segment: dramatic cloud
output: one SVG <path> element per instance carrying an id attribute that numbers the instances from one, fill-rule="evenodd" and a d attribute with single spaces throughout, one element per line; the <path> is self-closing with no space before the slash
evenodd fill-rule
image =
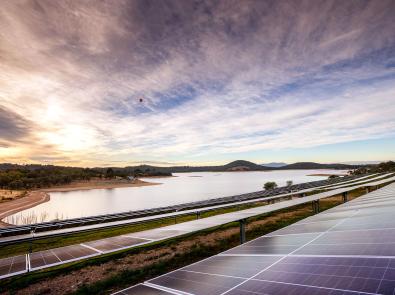
<path id="1" fill-rule="evenodd" d="M 9 110 L 5 109 L 0 106 L 0 140 L 9 141 L 19 141 L 22 139 L 27 137 L 30 131 L 31 124 L 24 119 L 19 115 Z"/>
<path id="2" fill-rule="evenodd" d="M 171 1 L 3 1 L 0 17 L 0 160 L 36 161 L 85 165 L 97 165 L 108 163 L 130 164 L 147 160 L 153 163 L 180 162 L 211 162 L 220 156 L 237 154 L 248 159 L 248 153 L 257 153 L 260 158 L 268 151 L 281 149 L 308 148 L 330 144 L 395 137 L 395 1 Z"/>

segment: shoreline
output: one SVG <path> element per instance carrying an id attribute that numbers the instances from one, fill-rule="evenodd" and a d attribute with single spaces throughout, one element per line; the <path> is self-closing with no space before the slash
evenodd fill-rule
<path id="1" fill-rule="evenodd" d="M 130 181 L 98 181 L 78 182 L 72 183 L 67 185 L 50 187 L 50 188 L 41 189 L 38 191 L 47 192 L 64 192 L 84 190 L 105 189 L 123 188 L 128 187 L 142 187 L 144 186 L 159 185 L 163 183 L 157 183 L 144 181 L 137 179 L 138 180 Z"/>
<path id="2" fill-rule="evenodd" d="M 161 183 L 148 182 L 137 179 L 133 181 L 97 181 L 77 182 L 62 186 L 57 187 L 53 187 L 31 191 L 28 191 L 25 197 L 20 198 L 6 202 L 0 203 L 0 228 L 8 227 L 13 225 L 2 221 L 9 216 L 49 201 L 51 192 L 64 192 L 84 190 L 103 189 L 109 189 L 131 187 L 138 187 L 156 185 L 160 185 Z"/>

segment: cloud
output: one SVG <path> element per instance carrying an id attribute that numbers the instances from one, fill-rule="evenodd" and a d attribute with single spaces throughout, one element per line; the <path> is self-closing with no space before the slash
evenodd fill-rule
<path id="1" fill-rule="evenodd" d="M 293 148 L 304 148 L 357 140 L 384 138 L 394 136 L 395 74 L 394 1 L 345 2 L 341 1 L 215 1 L 117 1 L 116 5 L 111 1 L 25 1 L 5 1 L 0 14 L 0 105 L 12 119 L 7 119 L 0 135 L 0 156 L 5 159 L 18 158 L 24 161 L 43 161 L 53 156 L 58 161 L 72 159 L 81 165 L 97 165 L 104 163 L 152 162 L 205 161 L 218 155 Z M 8 145 L 11 139 L 15 142 L 11 149 Z"/>
<path id="2" fill-rule="evenodd" d="M 10 145 L 5 142 L 15 142 L 22 141 L 30 135 L 31 128 L 33 124 L 25 119 L 21 116 L 14 112 L 8 109 L 4 108 L 0 106 L 0 142 L 3 142 L 3 146 Z"/>

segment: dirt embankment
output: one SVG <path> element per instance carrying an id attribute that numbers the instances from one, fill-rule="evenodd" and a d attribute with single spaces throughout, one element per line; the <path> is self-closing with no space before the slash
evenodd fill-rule
<path id="1" fill-rule="evenodd" d="M 33 207 L 50 200 L 50 197 L 48 193 L 41 191 L 31 191 L 27 192 L 26 196 L 18 199 L 13 200 L 8 202 L 0 203 L 0 227 L 5 227 L 10 225 L 1 221 L 3 219 L 11 215 L 16 213 Z"/>

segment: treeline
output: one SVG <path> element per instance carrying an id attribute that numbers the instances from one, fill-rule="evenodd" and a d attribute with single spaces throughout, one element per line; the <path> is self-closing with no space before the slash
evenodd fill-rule
<path id="1" fill-rule="evenodd" d="M 122 168 L 118 168 L 112 167 L 114 168 L 94 168 L 96 172 L 97 171 L 104 175 L 105 178 L 110 178 L 119 177 L 123 178 L 134 177 L 142 177 L 163 176 L 172 176 L 172 173 L 168 172 L 158 171 L 155 169 L 145 168 L 147 169 L 134 168 L 136 169 L 130 169 L 130 167 Z"/>
<path id="2" fill-rule="evenodd" d="M 387 161 L 389 162 L 383 162 L 377 165 L 372 165 L 361 167 L 352 171 L 351 173 L 355 175 L 357 175 L 369 173 L 374 173 L 391 172 L 395 172 L 395 162 L 391 161 Z"/>
<path id="3" fill-rule="evenodd" d="M 16 190 L 25 189 L 46 188 L 52 186 L 68 184 L 74 181 L 89 180 L 93 178 L 108 178 L 106 179 L 120 178 L 129 179 L 130 177 L 159 176 L 171 176 L 171 173 L 147 169 L 107 168 L 88 168 L 68 167 L 48 165 L 27 165 L 5 164 L 0 164 L 0 188 L 5 189 L 12 189 Z"/>
<path id="4" fill-rule="evenodd" d="M 48 166 L 43 166 L 40 168 L 28 169 L 31 167 L 21 166 L 21 167 L 10 169 L 0 170 L 0 187 L 3 189 L 23 189 L 42 188 L 70 183 L 76 180 L 88 180 L 94 177 L 100 177 L 101 173 L 92 169 L 86 168 L 76 168 Z"/>

